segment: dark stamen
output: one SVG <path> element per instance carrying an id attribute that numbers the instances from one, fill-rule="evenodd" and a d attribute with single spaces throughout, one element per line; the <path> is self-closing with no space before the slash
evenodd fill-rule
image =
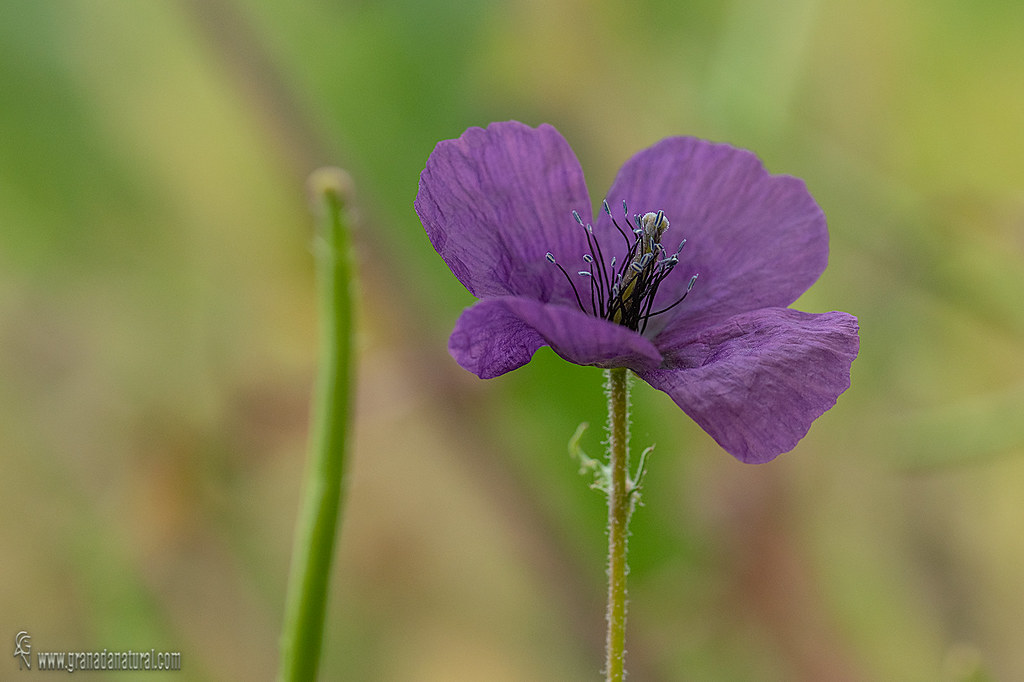
<path id="1" fill-rule="evenodd" d="M 603 263 L 604 259 L 599 242 L 593 234 L 592 226 L 588 225 L 585 228 L 588 245 L 597 253 L 598 262 Z M 604 304 L 604 296 L 603 281 L 599 278 L 597 283 L 598 289 L 598 299 L 603 310 Z"/>
<path id="2" fill-rule="evenodd" d="M 650 313 L 649 317 L 659 315 L 670 310 L 683 302 L 693 287 L 698 277 L 699 273 L 692 276 L 690 281 L 687 286 L 686 290 L 679 299 L 667 307 L 655 312 Z"/>
<path id="3" fill-rule="evenodd" d="M 579 276 L 584 276 L 588 278 L 590 282 L 590 294 L 591 310 L 593 315 L 597 316 L 599 315 L 598 310 L 600 309 L 599 296 L 595 296 L 596 288 L 594 280 L 596 279 L 590 271 L 578 271 Z"/>
<path id="4" fill-rule="evenodd" d="M 618 224 L 611 212 L 606 198 L 603 202 L 603 206 L 606 213 L 612 220 L 613 224 L 625 240 L 627 249 L 629 248 L 631 243 L 625 231 Z M 614 263 L 611 267 L 614 268 Z"/>
<path id="5" fill-rule="evenodd" d="M 652 316 L 651 311 L 656 294 L 661 283 L 668 275 L 671 271 L 674 264 L 667 264 L 660 273 L 650 287 L 648 296 L 645 301 L 644 310 L 640 317 L 642 321 L 641 334 L 645 331 L 649 321 Z"/>
<path id="6" fill-rule="evenodd" d="M 584 308 L 578 292 L 570 277 L 564 268 L 557 262 L 552 254 L 549 251 L 546 255 L 546 259 L 553 264 L 555 264 L 563 274 L 570 285 L 575 295 L 579 307 L 582 312 L 586 312 Z"/>

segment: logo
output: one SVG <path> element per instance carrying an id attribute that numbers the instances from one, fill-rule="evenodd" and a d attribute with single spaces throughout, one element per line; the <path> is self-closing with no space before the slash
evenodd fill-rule
<path id="1" fill-rule="evenodd" d="M 20 631 L 15 638 L 15 649 L 13 655 L 15 657 L 21 656 L 21 661 L 19 661 L 19 669 L 23 669 L 23 666 L 31 670 L 31 650 L 30 635 L 25 631 Z"/>

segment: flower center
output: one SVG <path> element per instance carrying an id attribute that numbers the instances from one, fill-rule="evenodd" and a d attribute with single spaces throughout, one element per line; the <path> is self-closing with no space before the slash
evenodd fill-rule
<path id="1" fill-rule="evenodd" d="M 661 284 L 678 262 L 678 256 L 687 240 L 682 240 L 674 253 L 669 255 L 662 245 L 662 237 L 671 224 L 663 211 L 634 214 L 630 222 L 626 201 L 623 201 L 623 216 L 627 225 L 632 225 L 632 238 L 617 222 L 611 212 L 608 203 L 604 200 L 603 207 L 626 243 L 626 255 L 620 263 L 614 255 L 606 264 L 601 247 L 591 225 L 584 223 L 577 212 L 573 211 L 574 220 L 586 231 L 587 243 L 591 253 L 584 253 L 582 257 L 589 269 L 576 271 L 577 276 L 588 279 L 590 293 L 588 309 L 573 279 L 549 251 L 546 255 L 547 260 L 559 268 L 572 288 L 580 310 L 643 333 L 650 319 L 673 308 L 682 302 L 695 284 L 698 275 L 692 276 L 682 296 L 669 306 L 652 312 L 655 296 Z"/>

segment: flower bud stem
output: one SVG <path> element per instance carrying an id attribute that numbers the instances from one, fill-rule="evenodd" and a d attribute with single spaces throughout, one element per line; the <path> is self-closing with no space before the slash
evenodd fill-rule
<path id="1" fill-rule="evenodd" d="M 281 655 L 278 679 L 286 682 L 317 679 L 330 575 L 344 486 L 345 465 L 351 421 L 353 323 L 353 273 L 349 227 L 345 221 L 346 177 L 335 169 L 324 169 L 313 174 L 311 181 L 322 226 L 315 244 L 319 306 L 319 364 L 315 387 L 308 460 L 294 545 L 286 603 L 284 627 L 280 641 Z"/>

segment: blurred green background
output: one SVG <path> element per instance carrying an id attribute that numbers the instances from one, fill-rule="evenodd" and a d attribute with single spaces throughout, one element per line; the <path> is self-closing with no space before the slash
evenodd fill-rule
<path id="1" fill-rule="evenodd" d="M 497 119 L 554 124 L 573 145 L 597 200 L 629 155 L 667 135 L 693 134 L 754 149 L 772 171 L 802 176 L 830 218 L 830 269 L 795 306 L 808 311 L 846 310 L 860 316 L 862 345 L 851 388 L 794 451 L 763 467 L 737 464 L 656 390 L 634 386 L 634 447 L 657 443 L 644 500 L 633 525 L 628 664 L 637 680 L 1021 680 L 1024 675 L 1024 20 L 1021 2 L 747 0 L 730 2 L 537 0 L 241 2 L 230 0 L 164 2 L 7 0 L 0 19 L 0 638 L 28 630 L 35 650 L 145 648 L 182 651 L 183 680 L 272 679 L 305 449 L 316 330 L 306 175 L 320 164 L 340 164 L 354 175 L 361 274 L 360 376 L 354 454 L 324 647 L 323 680 L 594 680 L 602 663 L 605 511 L 567 456 L 565 444 L 580 421 L 595 423 L 583 444 L 596 455 L 603 416 L 600 370 L 567 365 L 544 348 L 526 368 L 485 383 L 458 368 L 446 353 L 447 334 L 470 297 L 432 250 L 413 211 L 419 173 L 435 142 Z M 0 678 L 12 676 L 18 660 L 5 653 Z"/>

